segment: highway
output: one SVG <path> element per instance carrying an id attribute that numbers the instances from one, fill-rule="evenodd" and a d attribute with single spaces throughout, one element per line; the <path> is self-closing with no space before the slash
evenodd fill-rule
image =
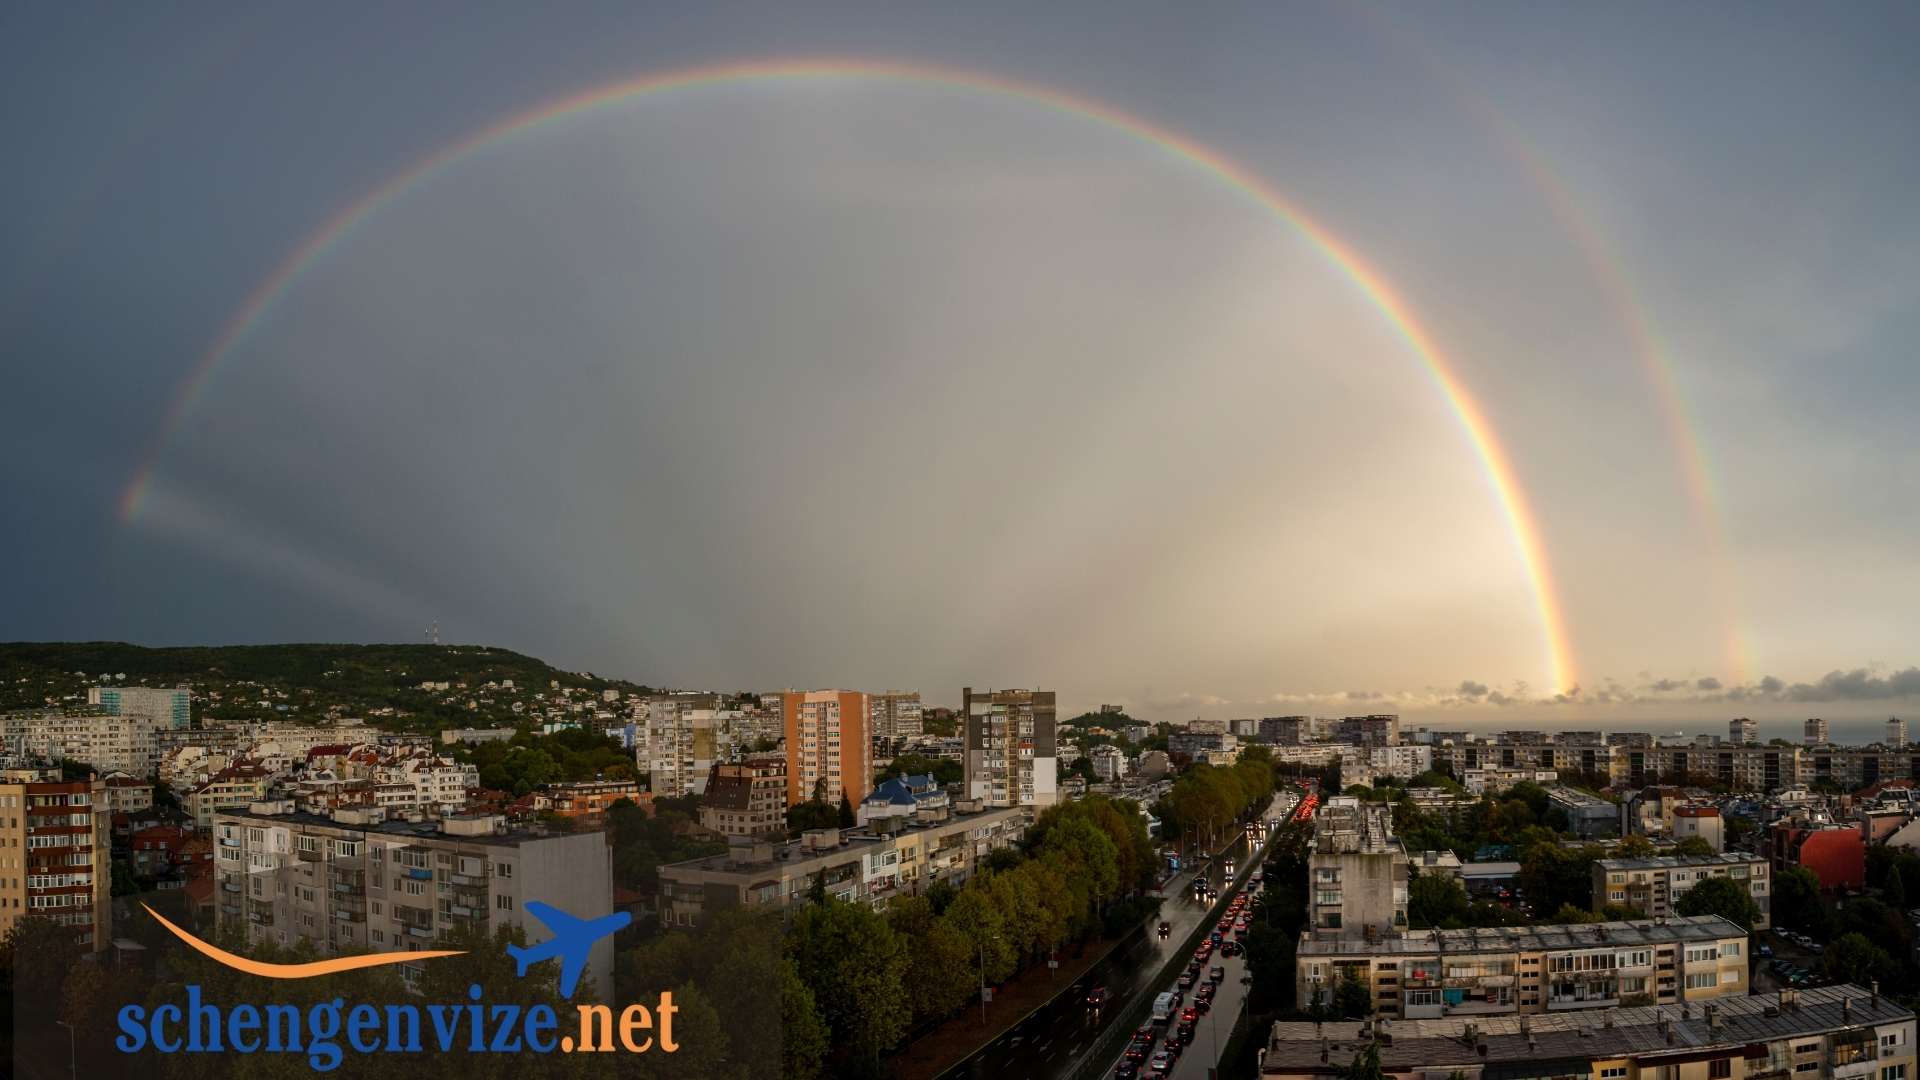
<path id="1" fill-rule="evenodd" d="M 1099 1035 L 1122 1014 L 1137 994 L 1150 996 L 1170 987 L 1158 985 L 1157 973 L 1175 953 L 1188 954 L 1186 939 L 1200 926 L 1210 905 L 1192 899 L 1192 873 L 1181 872 L 1162 885 L 1166 898 L 1160 918 L 1171 923 L 1170 936 L 1161 939 L 1151 923 L 1128 937 L 1066 991 L 942 1076 L 942 1080 L 961 1078 L 989 1080 L 1056 1080 L 1070 1075 L 1092 1048 Z M 1221 987 L 1215 1013 L 1227 1015 L 1218 1035 L 1222 1050 L 1245 989 L 1237 981 L 1245 965 L 1236 959 L 1224 961 L 1230 966 L 1227 984 Z M 1095 986 L 1106 986 L 1110 996 L 1107 1008 L 1097 1011 L 1086 1008 L 1086 993 Z M 1238 869 L 1244 869 L 1250 848 L 1243 834 L 1226 850 Z M 1292 795 L 1283 792 L 1267 810 L 1269 816 L 1285 815 Z M 1214 887 L 1223 887 L 1222 860 L 1216 857 L 1207 870 Z M 1203 1051 L 1208 1028 L 1198 1028 Z"/>

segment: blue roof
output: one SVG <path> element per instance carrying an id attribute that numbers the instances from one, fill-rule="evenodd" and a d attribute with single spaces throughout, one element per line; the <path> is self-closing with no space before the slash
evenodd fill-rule
<path id="1" fill-rule="evenodd" d="M 937 792 L 938 787 L 930 773 L 921 775 L 892 778 L 879 785 L 863 800 L 863 804 L 886 804 L 911 806 L 917 804 L 916 791 L 930 793 Z"/>

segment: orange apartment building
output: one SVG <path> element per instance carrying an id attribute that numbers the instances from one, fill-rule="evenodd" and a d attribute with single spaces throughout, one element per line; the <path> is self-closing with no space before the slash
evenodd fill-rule
<path id="1" fill-rule="evenodd" d="M 817 785 L 824 781 L 827 802 L 837 803 L 842 793 L 855 806 L 865 797 L 871 785 L 869 706 L 868 694 L 856 691 L 820 690 L 803 692 L 789 691 L 781 695 L 786 743 L 788 804 L 810 800 Z"/>

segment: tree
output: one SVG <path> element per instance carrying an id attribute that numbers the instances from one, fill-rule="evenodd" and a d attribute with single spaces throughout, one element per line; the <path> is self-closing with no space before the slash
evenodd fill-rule
<path id="1" fill-rule="evenodd" d="M 1706 857 L 1714 854 L 1714 850 L 1706 839 L 1696 836 L 1692 836 L 1681 840 L 1674 846 L 1671 853 L 1676 856 L 1697 857 Z"/>
<path id="2" fill-rule="evenodd" d="M 830 1047 L 830 1034 L 824 1021 L 820 1018 L 813 993 L 801 978 L 793 962 L 789 959 L 782 965 L 781 982 L 782 1009 L 780 1031 L 782 1076 L 788 1080 L 811 1080 L 819 1074 Z"/>
<path id="3" fill-rule="evenodd" d="M 843 829 L 854 828 L 857 824 L 857 817 L 847 795 L 843 790 L 839 803 L 837 820 L 839 828 Z"/>
<path id="4" fill-rule="evenodd" d="M 1692 886 L 1675 904 L 1675 912 L 1685 916 L 1719 915 L 1737 924 L 1745 931 L 1751 931 L 1760 914 L 1745 882 L 1728 877 L 1714 877 Z"/>
<path id="5" fill-rule="evenodd" d="M 897 1044 L 911 1020 L 911 1007 L 903 981 L 910 964 L 903 941 L 879 914 L 864 906 L 830 899 L 804 907 L 795 915 L 787 936 L 787 949 L 803 982 L 812 990 L 820 1014 L 834 1042 L 856 1058 L 871 1060 Z"/>
<path id="6" fill-rule="evenodd" d="M 1651 842 L 1645 835 L 1633 834 L 1622 839 L 1615 849 L 1615 857 L 1622 858 L 1642 858 L 1654 855 L 1655 849 Z"/>
<path id="7" fill-rule="evenodd" d="M 1332 1006 L 1335 1014 L 1348 1019 L 1363 1019 L 1372 1014 L 1372 995 L 1367 985 L 1356 978 L 1349 976 L 1340 982 L 1334 995 Z"/>
<path id="8" fill-rule="evenodd" d="M 1898 866 L 1891 867 L 1881 894 L 1883 902 L 1896 909 L 1905 910 L 1907 906 L 1907 894 L 1904 878 Z"/>
<path id="9" fill-rule="evenodd" d="M 968 940 L 954 925 L 940 918 L 927 897 L 902 896 L 890 901 L 886 911 L 887 922 L 905 940 L 911 943 L 905 983 L 915 1022 L 943 1018 L 966 1004 L 974 987 Z"/>
<path id="10" fill-rule="evenodd" d="M 1365 1048 L 1356 1055 L 1352 1063 L 1341 1075 L 1341 1080 L 1386 1080 L 1380 1061 L 1379 1042 L 1370 1039 Z"/>
<path id="11" fill-rule="evenodd" d="M 1824 937 L 1829 919 L 1821 897 L 1821 883 L 1813 872 L 1803 867 L 1794 867 L 1778 875 L 1775 881 L 1772 909 L 1777 925 Z"/>
<path id="12" fill-rule="evenodd" d="M 1414 929 L 1455 928 L 1464 927 L 1470 910 L 1470 900 L 1461 884 L 1449 874 L 1417 874 L 1409 884 L 1408 913 L 1410 927 Z"/>
<path id="13" fill-rule="evenodd" d="M 1891 956 L 1859 932 L 1843 934 L 1828 946 L 1823 956 L 1823 968 L 1827 977 L 1833 981 L 1864 986 L 1885 976 L 1891 982 L 1894 966 Z"/>

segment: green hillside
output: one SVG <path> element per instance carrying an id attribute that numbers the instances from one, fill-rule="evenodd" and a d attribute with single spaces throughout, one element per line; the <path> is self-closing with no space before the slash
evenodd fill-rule
<path id="1" fill-rule="evenodd" d="M 273 716 L 314 720 L 336 715 L 365 717 L 391 727 L 412 729 L 515 720 L 514 702 L 532 711 L 554 697 L 549 684 L 592 695 L 613 688 L 625 694 L 647 690 L 632 682 L 560 670 L 538 659 L 504 649 L 480 646 L 412 644 L 295 644 L 151 648 L 116 642 L 0 643 L 0 710 L 83 704 L 89 685 L 194 685 L 197 694 L 219 694 L 218 701 L 195 701 L 196 718 L 240 719 Z M 420 690 L 421 682 L 452 683 L 447 692 Z M 510 681 L 514 689 L 483 690 L 486 684 Z"/>

